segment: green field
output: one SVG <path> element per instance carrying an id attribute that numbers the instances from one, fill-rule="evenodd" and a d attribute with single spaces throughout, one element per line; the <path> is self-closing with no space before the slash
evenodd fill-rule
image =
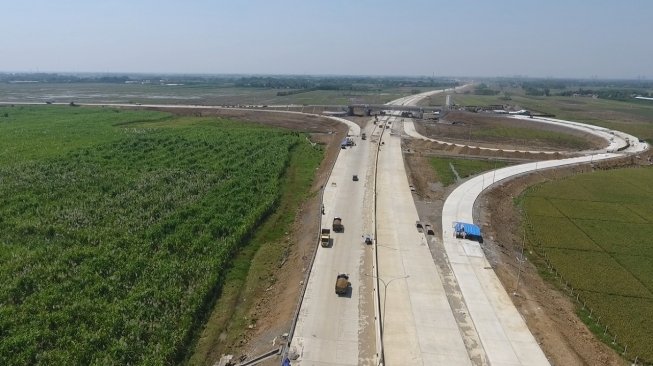
<path id="1" fill-rule="evenodd" d="M 601 337 L 607 325 L 610 336 L 606 336 L 611 342 L 615 334 L 621 352 L 626 344 L 630 359 L 637 355 L 644 360 L 653 361 L 653 189 L 650 184 L 653 180 L 653 168 L 632 168 L 597 172 L 580 175 L 564 180 L 542 184 L 531 189 L 522 196 L 521 202 L 529 222 L 528 241 L 541 256 L 545 253 L 554 269 L 580 294 L 580 298 L 593 313 L 590 321 L 588 311 L 580 311 L 580 315 Z M 595 325 L 600 316 L 600 326 Z"/>
<path id="2" fill-rule="evenodd" d="M 171 364 L 183 360 L 224 279 L 231 258 L 277 205 L 285 172 L 297 151 L 320 158 L 322 150 L 310 147 L 304 136 L 283 130 L 221 119 L 177 117 L 157 112 L 43 106 L 45 107 L 0 107 L 0 365 L 47 364 Z M 320 160 L 311 157 L 311 165 Z"/>
<path id="3" fill-rule="evenodd" d="M 558 148 L 576 150 L 590 149 L 594 146 L 584 138 L 560 132 L 534 128 L 524 127 L 496 126 L 487 127 L 472 129 L 471 138 L 476 141 L 489 141 L 506 142 L 523 146 L 533 146 L 533 141 L 537 141 L 537 143 Z"/>
<path id="4" fill-rule="evenodd" d="M 457 179 L 456 175 L 451 168 L 452 165 L 460 178 L 463 179 L 482 172 L 503 167 L 509 165 L 506 163 L 501 161 L 449 158 L 433 157 L 428 160 L 435 171 L 439 181 L 445 187 L 455 183 Z"/>

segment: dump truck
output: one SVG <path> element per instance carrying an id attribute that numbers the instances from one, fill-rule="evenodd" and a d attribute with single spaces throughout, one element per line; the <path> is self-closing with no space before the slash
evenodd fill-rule
<path id="1" fill-rule="evenodd" d="M 349 275 L 342 273 L 344 274 L 338 274 L 336 281 L 335 288 L 335 293 L 338 295 L 346 295 L 351 284 L 348 279 L 349 279 Z"/>
<path id="2" fill-rule="evenodd" d="M 328 247 L 330 244 L 330 234 L 331 230 L 327 228 L 322 228 L 321 231 L 320 241 L 322 247 Z"/>
<path id="3" fill-rule="evenodd" d="M 423 228 L 424 228 L 422 223 L 420 221 L 416 221 L 416 227 L 419 233 L 423 232 Z"/>
<path id="4" fill-rule="evenodd" d="M 475 225 L 470 223 L 460 222 L 453 222 L 454 233 L 454 237 L 476 241 L 483 244 L 483 238 L 479 227 Z"/>
<path id="5" fill-rule="evenodd" d="M 339 217 L 335 217 L 333 221 L 332 228 L 333 231 L 336 232 L 342 232 L 344 231 L 344 227 L 342 224 L 342 219 Z"/>

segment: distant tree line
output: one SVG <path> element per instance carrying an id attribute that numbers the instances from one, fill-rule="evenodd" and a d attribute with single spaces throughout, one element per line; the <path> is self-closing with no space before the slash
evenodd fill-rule
<path id="1" fill-rule="evenodd" d="M 481 83 L 475 87 L 474 92 L 475 95 L 496 95 L 500 93 L 500 91 L 489 88 L 487 84 L 483 83 Z"/>
<path id="2" fill-rule="evenodd" d="M 287 95 L 317 90 L 377 91 L 393 87 L 428 88 L 447 88 L 461 85 L 458 81 L 446 78 L 388 77 L 314 76 L 250 76 L 228 75 L 168 75 L 146 74 L 96 74 L 88 73 L 84 74 L 46 73 L 0 73 L 0 83 L 112 83 L 116 84 L 133 83 L 146 83 L 150 84 L 169 83 L 175 83 L 193 86 L 207 85 L 225 87 L 234 87 L 284 89 L 279 91 L 279 95 Z"/>
<path id="3" fill-rule="evenodd" d="M 588 80 L 566 79 L 544 79 L 538 80 L 521 81 L 520 85 L 526 95 L 539 96 L 548 96 L 552 95 L 563 96 L 595 96 L 602 99 L 625 100 L 629 100 L 636 96 L 650 96 L 651 94 L 649 90 L 653 89 L 653 82 L 645 80 Z M 560 90 L 554 94 L 550 90 Z"/>
<path id="4" fill-rule="evenodd" d="M 0 73 L 0 82 L 12 83 L 25 82 L 54 83 L 124 83 L 128 81 L 132 79 L 128 76 L 108 75 L 93 75 L 85 76 L 64 74 L 48 73 Z"/>
<path id="5" fill-rule="evenodd" d="M 277 93 L 280 95 L 286 95 L 315 90 L 332 90 L 377 91 L 385 88 L 396 87 L 430 87 L 434 88 L 453 87 L 460 85 L 458 81 L 447 79 L 397 79 L 393 78 L 353 77 L 291 77 L 254 76 L 250 77 L 241 77 L 234 82 L 234 86 L 243 87 L 268 88 L 275 89 L 292 89 L 296 91 L 284 91 Z"/>
<path id="6" fill-rule="evenodd" d="M 649 97 L 653 97 L 653 93 L 640 89 L 589 89 L 579 88 L 574 90 L 566 90 L 556 94 L 562 96 L 595 96 L 602 99 L 623 100 L 630 100 L 634 97 L 638 96 Z"/>

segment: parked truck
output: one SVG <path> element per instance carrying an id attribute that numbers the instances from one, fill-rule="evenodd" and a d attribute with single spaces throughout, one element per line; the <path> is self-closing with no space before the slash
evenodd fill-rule
<path id="1" fill-rule="evenodd" d="M 327 228 L 322 228 L 321 231 L 321 238 L 320 236 L 321 246 L 324 247 L 329 247 L 330 245 L 330 234 L 331 230 Z"/>
<path id="2" fill-rule="evenodd" d="M 332 228 L 334 232 L 342 232 L 344 231 L 344 227 L 342 223 L 342 219 L 339 217 L 335 217 L 333 221 Z"/>
<path id="3" fill-rule="evenodd" d="M 335 288 L 335 293 L 340 296 L 341 295 L 346 295 L 351 284 L 348 279 L 349 279 L 348 275 L 343 273 L 344 274 L 338 274 L 336 281 Z"/>

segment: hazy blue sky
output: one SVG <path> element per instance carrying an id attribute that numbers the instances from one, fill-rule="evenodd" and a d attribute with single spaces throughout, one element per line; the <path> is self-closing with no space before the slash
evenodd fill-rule
<path id="1" fill-rule="evenodd" d="M 521 75 L 548 77 L 653 77 L 653 1 L 647 0 L 447 0 L 407 0 L 403 1 L 367 0 L 238 0 L 229 1 L 209 0 L 125 0 L 103 1 L 77 0 L 0 0 L 0 71 L 229 73 L 408 75 L 471 76 L 498 76 Z"/>

